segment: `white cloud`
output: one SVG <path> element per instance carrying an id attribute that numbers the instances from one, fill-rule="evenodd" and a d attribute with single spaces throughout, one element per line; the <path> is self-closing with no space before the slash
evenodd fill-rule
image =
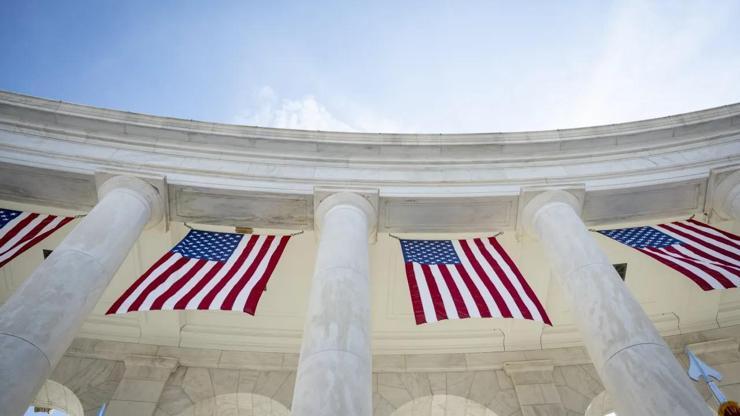
<path id="1" fill-rule="evenodd" d="M 327 108 L 309 94 L 299 99 L 280 99 L 273 89 L 268 86 L 264 86 L 257 95 L 253 109 L 245 111 L 235 119 L 236 123 L 267 127 L 310 130 L 337 131 L 358 131 L 349 124 L 337 119 Z"/>
<path id="2" fill-rule="evenodd" d="M 234 123 L 266 127 L 312 130 L 353 132 L 388 133 L 398 133 L 411 132 L 412 130 L 366 107 L 346 98 L 336 97 L 331 101 L 332 105 L 328 105 L 309 94 L 299 98 L 282 98 L 271 86 L 263 86 L 258 93 L 253 95 L 251 103 L 232 120 Z"/>

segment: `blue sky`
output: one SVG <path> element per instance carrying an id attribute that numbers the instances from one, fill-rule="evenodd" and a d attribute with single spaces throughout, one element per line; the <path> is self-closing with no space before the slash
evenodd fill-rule
<path id="1" fill-rule="evenodd" d="M 331 130 L 419 132 L 471 132 L 549 129 L 626 121 L 701 109 L 740 101 L 740 1 L 679 2 L 609 1 L 508 2 L 486 1 L 261 2 L 251 1 L 95 1 L 77 2 L 5 0 L 0 18 L 0 89 L 97 106 L 185 118 L 267 126 Z"/>

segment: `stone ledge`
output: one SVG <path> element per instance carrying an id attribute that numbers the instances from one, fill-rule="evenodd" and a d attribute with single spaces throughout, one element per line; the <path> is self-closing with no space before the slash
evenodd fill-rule
<path id="1" fill-rule="evenodd" d="M 379 373 L 402 373 L 419 372 L 504 370 L 508 364 L 509 371 L 523 370 L 532 365 L 551 366 L 557 367 L 590 364 L 591 362 L 583 346 L 532 350 L 472 353 L 430 354 L 382 354 L 373 356 L 373 371 Z M 66 353 L 67 356 L 123 361 L 127 357 L 133 355 L 142 355 L 164 357 L 177 360 L 182 366 L 230 369 L 249 369 L 271 371 L 293 371 L 297 367 L 298 353 L 287 353 L 206 349 L 163 346 L 83 338 L 76 338 Z M 681 358 L 686 345 L 700 349 L 700 353 L 717 352 L 737 352 L 740 338 L 740 326 L 727 327 L 664 337 L 674 353 Z"/>
<path id="2" fill-rule="evenodd" d="M 696 354 L 701 354 L 717 352 L 725 352 L 727 351 L 738 352 L 740 344 L 736 338 L 725 338 L 697 343 L 687 344 L 686 347 Z"/>

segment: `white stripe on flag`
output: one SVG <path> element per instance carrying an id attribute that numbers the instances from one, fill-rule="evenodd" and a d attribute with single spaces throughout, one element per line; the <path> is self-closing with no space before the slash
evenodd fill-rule
<path id="1" fill-rule="evenodd" d="M 217 266 L 220 263 L 216 261 L 207 261 L 201 269 L 172 296 L 163 303 L 162 308 L 164 310 L 173 310 L 174 306 L 194 287 L 201 281 L 212 268 Z"/>
<path id="2" fill-rule="evenodd" d="M 503 313 L 499 308 L 493 296 L 471 264 L 470 264 L 464 251 L 458 241 L 454 240 L 452 242 L 457 255 L 461 262 L 463 267 L 483 298 L 493 318 L 494 317 L 503 317 Z"/>
<path id="3" fill-rule="evenodd" d="M 0 239 L 4 238 L 6 235 L 22 221 L 32 213 L 23 212 L 22 213 L 7 223 L 4 227 L 0 228 Z"/>
<path id="4" fill-rule="evenodd" d="M 237 296 L 231 309 L 237 311 L 243 311 L 248 298 L 256 284 L 263 278 L 268 265 L 273 255 L 281 241 L 281 237 L 274 237 L 272 242 L 264 256 L 247 283 L 241 290 Z"/>
<path id="5" fill-rule="evenodd" d="M 0 262 L 2 262 L 16 254 L 18 251 L 23 250 L 28 247 L 28 244 L 31 244 L 36 237 L 53 229 L 59 225 L 66 217 L 55 217 L 39 232 L 31 236 L 27 241 L 16 246 L 3 253 L 0 256 Z"/>
<path id="6" fill-rule="evenodd" d="M 481 314 L 474 299 L 467 286 L 460 275 L 456 267 L 449 265 L 440 265 L 440 267 L 446 267 L 448 271 L 455 283 L 461 295 L 469 313 L 470 317 L 481 317 Z"/>
<path id="7" fill-rule="evenodd" d="M 149 293 L 139 307 L 138 310 L 149 310 L 151 307 L 153 302 L 163 293 L 167 290 L 185 274 L 198 263 L 198 259 L 190 259 L 178 269 L 172 272 L 168 278 L 163 282 L 151 291 Z"/>
<path id="8" fill-rule="evenodd" d="M 33 230 L 46 216 L 44 215 L 39 215 L 33 219 L 7 241 L 5 243 L 0 249 L 0 253 L 5 253 L 9 250 L 12 249 L 15 244 Z"/>
<path id="9" fill-rule="evenodd" d="M 449 288 L 440 271 L 438 265 L 429 265 L 429 268 L 436 283 L 442 299 L 448 319 L 459 319 L 459 312 L 452 298 Z M 444 265 L 440 266 L 444 268 Z"/>
<path id="10" fill-rule="evenodd" d="M 247 235 L 243 236 L 232 254 L 227 260 L 224 265 L 216 274 L 188 303 L 184 309 L 198 309 L 198 306 L 203 299 L 218 282 L 229 273 L 240 254 L 244 249 L 249 239 Z"/>
<path id="11" fill-rule="evenodd" d="M 438 321 L 437 316 L 432 301 L 432 297 L 426 282 L 423 271 L 420 265 L 414 262 L 412 263 L 414 271 L 414 276 L 416 280 L 422 304 L 426 322 L 429 323 Z"/>
<path id="12" fill-rule="evenodd" d="M 736 245 L 726 243 L 727 240 L 734 241 L 732 238 L 725 236 L 717 238 L 716 234 L 719 234 L 714 230 L 707 227 L 700 227 L 692 223 L 684 223 L 687 228 L 673 225 L 675 228 L 690 235 L 706 244 L 710 244 L 715 246 L 720 249 L 724 249 L 734 255 L 736 257 L 728 257 L 730 258 L 729 262 L 738 266 L 740 266 L 740 248 Z M 707 232 L 712 230 L 714 235 L 706 236 L 699 233 L 701 232 L 708 233 Z M 689 241 L 684 237 L 682 241 L 690 242 L 695 245 L 699 244 L 692 241 Z"/>
<path id="13" fill-rule="evenodd" d="M 710 256 L 726 261 L 731 264 L 738 266 L 740 266 L 740 262 L 735 259 L 729 257 L 710 248 L 703 244 L 692 241 L 675 233 L 659 225 L 655 227 L 660 231 L 680 241 L 685 245 L 690 246 Z M 702 241 L 708 241 L 704 237 L 691 231 L 684 229 L 680 230 Z M 713 240 L 709 240 L 711 244 L 723 248 L 729 246 L 722 244 L 722 246 Z M 735 250 L 727 250 L 732 252 Z"/>
<path id="14" fill-rule="evenodd" d="M 710 275 L 706 273 L 700 269 L 684 261 L 669 253 L 663 252 L 661 249 L 645 248 L 645 250 L 648 250 L 653 253 L 690 271 L 696 276 L 704 281 L 715 289 L 721 289 L 725 287 L 718 282 Z"/>
<path id="15" fill-rule="evenodd" d="M 487 275 L 485 278 L 489 278 L 493 282 L 514 318 L 524 319 L 522 312 L 519 309 L 512 295 L 499 279 L 494 277 L 499 277 L 479 250 L 476 244 L 471 240 L 467 240 L 472 253 L 478 263 Z"/>
<path id="16" fill-rule="evenodd" d="M 118 309 L 113 313 L 123 313 L 127 312 L 132 303 L 141 295 L 156 278 L 164 272 L 182 257 L 179 253 L 174 253 L 163 263 L 149 274 L 145 280 L 139 284 L 133 292 L 123 301 Z"/>
<path id="17" fill-rule="evenodd" d="M 499 252 L 495 248 L 487 239 L 482 239 L 484 246 L 492 256 L 494 260 L 502 269 L 526 306 L 534 320 L 544 322 L 543 318 L 540 314 L 538 309 L 532 300 L 522 286 L 518 278 L 501 256 Z"/>
<path id="18" fill-rule="evenodd" d="M 717 264 L 716 262 L 710 261 L 705 258 L 698 256 L 693 252 L 687 249 L 681 245 L 674 245 L 673 248 L 688 258 L 700 263 L 704 266 L 713 270 L 719 273 L 732 282 L 736 286 L 740 286 L 740 276 L 736 273 L 732 272 L 721 265 Z"/>
<path id="19" fill-rule="evenodd" d="M 266 235 L 259 235 L 253 247 L 252 247 L 245 260 L 236 271 L 230 272 L 227 275 L 227 282 L 216 295 L 208 307 L 211 310 L 220 310 L 223 302 L 236 284 L 240 279 L 233 276 L 242 276 L 250 266 L 266 241 L 267 237 Z M 249 236 L 249 239 L 254 238 L 254 236 Z M 248 239 L 246 235 L 243 239 Z"/>
<path id="20" fill-rule="evenodd" d="M 681 223 L 687 226 L 692 227 L 696 229 L 699 229 L 713 236 L 713 238 L 717 238 L 734 241 L 740 243 L 740 239 L 734 238 L 729 235 L 723 234 L 711 227 L 687 221 L 681 221 Z"/>

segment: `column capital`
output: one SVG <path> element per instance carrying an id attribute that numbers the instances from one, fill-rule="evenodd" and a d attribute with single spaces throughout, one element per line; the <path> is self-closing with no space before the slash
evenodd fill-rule
<path id="1" fill-rule="evenodd" d="M 721 176 L 719 181 L 712 190 L 711 201 L 711 206 L 712 210 L 725 220 L 729 219 L 740 220 L 737 216 L 737 209 L 740 205 L 740 167 L 735 170 L 730 172 L 719 172 L 717 176 Z"/>
<path id="2" fill-rule="evenodd" d="M 97 192 L 99 201 L 110 193 L 116 190 L 122 190 L 137 198 L 149 208 L 150 212 L 149 220 L 146 227 L 149 228 L 153 227 L 160 223 L 165 217 L 165 200 L 156 186 L 134 176 L 124 175 L 106 175 L 99 179 Z"/>
<path id="3" fill-rule="evenodd" d="M 564 204 L 569 206 L 580 216 L 582 209 L 585 192 L 583 188 L 575 188 L 571 189 L 531 190 L 524 190 L 520 195 L 520 200 L 517 230 L 535 238 L 538 238 L 535 228 L 536 220 L 538 216 L 543 209 L 554 204 Z"/>
<path id="4" fill-rule="evenodd" d="M 368 191 L 338 190 L 332 192 L 332 189 L 317 188 L 314 193 L 315 204 L 314 213 L 314 223 L 316 229 L 320 229 L 325 216 L 330 211 L 335 208 L 342 206 L 347 206 L 361 211 L 367 219 L 368 231 L 371 236 L 377 231 L 378 213 L 377 207 L 378 197 L 378 190 Z"/>

